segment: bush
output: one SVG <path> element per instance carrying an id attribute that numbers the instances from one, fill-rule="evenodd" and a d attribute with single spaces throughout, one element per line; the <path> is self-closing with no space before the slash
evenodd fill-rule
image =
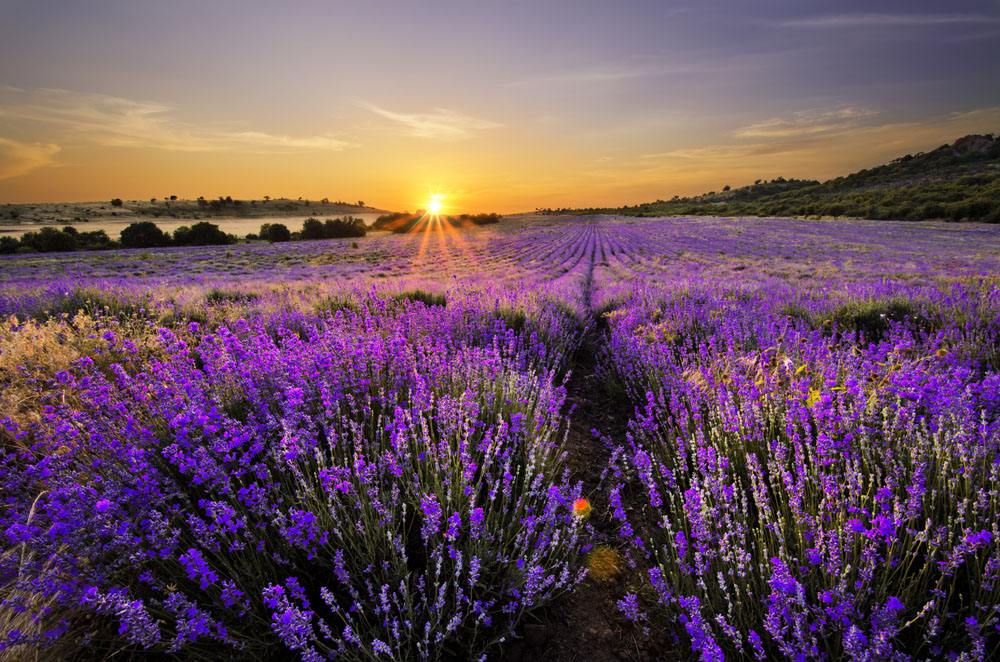
<path id="1" fill-rule="evenodd" d="M 21 244 L 29 247 L 36 252 L 58 252 L 75 250 L 78 245 L 77 237 L 74 232 L 68 233 L 53 227 L 44 227 L 36 232 L 26 232 L 21 239 Z"/>
<path id="2" fill-rule="evenodd" d="M 300 238 L 304 240 L 311 240 L 354 237 L 361 237 L 365 236 L 367 229 L 362 219 L 347 216 L 343 218 L 329 219 L 323 222 L 315 218 L 306 219 L 299 234 Z"/>
<path id="3" fill-rule="evenodd" d="M 167 246 L 171 244 L 170 237 L 161 229 L 151 221 L 133 222 L 122 230 L 120 238 L 121 245 L 126 248 L 150 248 Z"/>
<path id="4" fill-rule="evenodd" d="M 221 230 L 218 225 L 203 221 L 189 227 L 185 226 L 180 227 L 175 230 L 173 238 L 175 244 L 191 246 L 204 245 L 225 245 L 235 243 L 235 239 Z"/>
<path id="5" fill-rule="evenodd" d="M 324 234 L 328 238 L 365 237 L 367 230 L 363 219 L 347 216 L 347 217 L 334 219 L 327 219 L 324 224 Z"/>
<path id="6" fill-rule="evenodd" d="M 227 290 L 215 288 L 206 293 L 206 302 L 210 305 L 237 304 L 247 304 L 258 300 L 260 297 L 258 293 L 233 290 Z"/>
<path id="7" fill-rule="evenodd" d="M 395 296 L 396 300 L 403 301 L 419 302 L 427 306 L 444 306 L 448 303 L 446 297 L 442 294 L 434 293 L 418 289 L 401 292 Z"/>
<path id="8" fill-rule="evenodd" d="M 272 243 L 283 242 L 288 242 L 291 238 L 291 234 L 288 228 L 284 224 L 278 223 L 261 224 L 259 235 L 260 239 L 268 241 Z"/>

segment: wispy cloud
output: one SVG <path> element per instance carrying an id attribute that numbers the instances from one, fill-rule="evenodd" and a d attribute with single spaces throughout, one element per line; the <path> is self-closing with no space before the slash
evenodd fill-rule
<path id="1" fill-rule="evenodd" d="M 32 171 L 49 165 L 54 162 L 54 155 L 60 151 L 59 145 L 47 143 L 32 143 L 22 142 L 0 137 L 0 180 L 8 179 L 26 174 Z"/>
<path id="2" fill-rule="evenodd" d="M 819 109 L 799 111 L 789 116 L 771 118 L 737 129 L 733 134 L 739 138 L 785 138 L 839 132 L 856 127 L 864 120 L 878 115 L 877 111 L 853 106 L 844 106 L 833 110 Z"/>
<path id="3" fill-rule="evenodd" d="M 547 86 L 552 85 L 595 85 L 647 78 L 706 74 L 718 71 L 731 70 L 732 66 L 709 63 L 652 62 L 600 64 L 524 78 L 512 81 L 506 85 L 513 87 Z"/>
<path id="4" fill-rule="evenodd" d="M 405 113 L 393 111 L 365 101 L 357 101 L 357 105 L 381 117 L 389 120 L 403 127 L 406 133 L 417 137 L 450 140 L 463 139 L 471 136 L 473 132 L 498 128 L 503 125 L 495 122 L 466 115 L 450 109 L 438 108 L 426 113 Z"/>
<path id="5" fill-rule="evenodd" d="M 780 20 L 773 24 L 783 27 L 823 29 L 877 27 L 931 27 L 947 25 L 964 24 L 973 25 L 1000 24 L 1000 17 L 981 14 L 950 14 L 870 13 L 847 13 Z"/>
<path id="6" fill-rule="evenodd" d="M 351 143 L 331 134 L 297 137 L 247 130 L 241 127 L 200 126 L 175 119 L 173 108 L 163 104 L 107 95 L 55 89 L 24 90 L 10 87 L 0 87 L 0 120 L 59 137 L 61 142 L 90 143 L 112 147 L 148 147 L 167 150 L 194 152 L 239 149 L 247 151 L 278 152 L 304 150 L 337 151 L 352 147 Z"/>
<path id="7" fill-rule="evenodd" d="M 742 169 L 757 176 L 766 176 L 781 165 L 792 165 L 782 173 L 798 176 L 821 176 L 825 174 L 843 174 L 852 169 L 921 149 L 932 148 L 966 134 L 989 130 L 1000 122 L 1000 107 L 988 107 L 907 122 L 859 123 L 828 132 L 790 132 L 765 130 L 737 133 L 737 137 L 753 137 L 752 142 L 740 141 L 682 148 L 640 155 L 642 159 L 667 167 L 705 171 Z"/>

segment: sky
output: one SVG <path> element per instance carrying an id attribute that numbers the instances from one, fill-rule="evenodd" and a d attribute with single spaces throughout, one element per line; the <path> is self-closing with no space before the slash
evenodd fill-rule
<path id="1" fill-rule="evenodd" d="M 552 0 L 381 1 L 125 0 L 0 0 L 0 202 L 79 201 L 177 196 L 294 197 L 357 200 L 390 210 L 419 209 L 433 192 L 443 195 L 448 212 L 512 212 L 544 207 L 621 205 L 691 194 L 778 177 L 830 178 L 977 132 L 1000 132 L 1000 0 L 899 1 L 705 0 L 699 2 Z"/>

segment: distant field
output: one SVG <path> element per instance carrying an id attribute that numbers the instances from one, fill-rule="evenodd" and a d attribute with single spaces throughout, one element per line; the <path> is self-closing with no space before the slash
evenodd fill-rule
<path id="1" fill-rule="evenodd" d="M 568 660 L 583 640 L 597 659 L 996 657 L 1000 643 L 1000 226 L 976 224 L 687 217 L 646 219 L 596 215 L 523 217 L 461 230 L 426 223 L 415 233 L 289 243 L 0 256 L 0 469 L 6 549 L 0 556 L 0 652 L 16 658 L 163 654 L 181 659 L 260 658 Z"/>

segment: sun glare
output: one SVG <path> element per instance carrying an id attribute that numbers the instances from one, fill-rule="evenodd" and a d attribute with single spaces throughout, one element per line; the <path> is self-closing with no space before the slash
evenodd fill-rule
<path id="1" fill-rule="evenodd" d="M 441 214 L 443 207 L 443 196 L 439 194 L 432 194 L 427 205 L 427 210 L 428 214 L 436 216 Z"/>

